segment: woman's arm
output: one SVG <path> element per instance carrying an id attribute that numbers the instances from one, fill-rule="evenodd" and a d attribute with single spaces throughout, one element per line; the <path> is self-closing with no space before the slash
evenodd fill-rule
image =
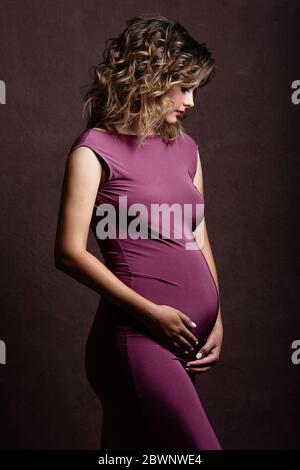
<path id="1" fill-rule="evenodd" d="M 196 355 L 196 360 L 190 361 L 186 363 L 186 368 L 192 373 L 202 373 L 207 371 L 217 363 L 219 359 L 221 351 L 223 336 L 223 328 L 221 314 L 220 301 L 217 317 L 214 326 L 205 343 L 201 347 Z M 193 233 L 200 250 L 202 250 L 208 264 L 217 287 L 219 298 L 220 300 L 219 290 L 219 286 L 216 268 L 213 257 L 206 226 L 205 219 L 202 221 Z M 204 196 L 203 181 L 201 162 L 199 153 L 197 150 L 197 167 L 195 176 L 193 182 L 200 193 Z"/>
<path id="2" fill-rule="evenodd" d="M 206 259 L 217 287 L 219 298 L 220 301 L 220 292 L 218 278 L 216 267 L 213 256 L 207 230 L 205 218 L 203 218 L 203 221 L 198 225 L 196 229 L 193 233 L 196 239 L 199 249 L 201 249 Z M 197 167 L 193 183 L 201 194 L 204 196 L 203 174 L 202 169 L 201 161 L 198 149 L 197 152 Z M 215 327 L 222 327 L 222 323 L 220 302 L 219 301 L 219 306 L 218 315 L 216 320 Z"/>
<path id="3" fill-rule="evenodd" d="M 86 147 L 78 147 L 69 154 L 66 164 L 59 214 L 55 244 L 55 266 L 72 277 L 101 295 L 107 296 L 115 303 L 128 312 L 141 320 L 155 313 L 156 304 L 140 295 L 120 280 L 98 259 L 86 250 L 89 228 L 97 192 L 101 179 L 102 165 L 92 150 Z"/>

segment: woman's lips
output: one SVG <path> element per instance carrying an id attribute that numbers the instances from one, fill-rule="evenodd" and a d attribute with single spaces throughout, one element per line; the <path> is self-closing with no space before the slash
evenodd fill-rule
<path id="1" fill-rule="evenodd" d="M 183 115 L 184 113 L 184 111 L 181 111 L 175 110 L 176 115 Z"/>

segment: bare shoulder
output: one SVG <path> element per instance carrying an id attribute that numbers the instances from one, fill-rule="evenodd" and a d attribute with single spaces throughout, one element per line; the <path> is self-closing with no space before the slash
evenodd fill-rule
<path id="1" fill-rule="evenodd" d="M 68 171 L 69 172 L 74 175 L 82 176 L 83 179 L 85 175 L 90 178 L 91 184 L 94 181 L 103 183 L 107 177 L 107 172 L 105 167 L 92 149 L 87 146 L 82 145 L 74 149 L 69 153 L 66 166 Z"/>
<path id="2" fill-rule="evenodd" d="M 74 149 L 69 153 L 66 164 L 66 172 L 70 180 L 76 179 L 78 182 L 83 181 L 83 183 L 86 179 L 90 179 L 90 181 L 100 178 L 101 172 L 101 168 L 98 160 L 96 156 L 92 150 L 87 147 L 81 146 Z"/>
<path id="3" fill-rule="evenodd" d="M 68 157 L 68 161 L 72 161 L 72 162 L 81 160 L 87 164 L 91 164 L 99 162 L 99 161 L 95 153 L 92 149 L 88 144 L 82 143 L 83 144 L 79 144 L 76 148 L 74 148 L 69 152 Z"/>

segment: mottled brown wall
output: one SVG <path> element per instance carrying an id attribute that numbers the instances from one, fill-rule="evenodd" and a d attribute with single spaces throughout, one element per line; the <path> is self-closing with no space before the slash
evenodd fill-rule
<path id="1" fill-rule="evenodd" d="M 299 301 L 296 271 L 298 260 L 298 220 L 297 187 L 299 172 L 299 105 L 292 103 L 292 81 L 300 80 L 299 43 L 299 2 L 295 1 L 155 1 L 16 1 L 2 0 L 0 4 L 0 79 L 6 83 L 6 103 L 0 105 L 1 204 L 1 296 L 0 339 L 6 343 L 6 364 L 0 364 L 1 448 L 90 449 L 99 447 L 101 427 L 101 406 L 86 380 L 84 366 L 85 341 L 98 303 L 98 295 L 54 268 L 53 250 L 64 165 L 70 145 L 83 128 L 80 86 L 89 83 L 88 67 L 100 60 L 106 38 L 117 35 L 124 27 L 126 19 L 137 14 L 158 13 L 179 20 L 199 40 L 211 48 L 217 63 L 217 72 L 212 83 L 197 94 L 195 107 L 184 124 L 186 129 L 198 142 L 203 164 L 208 230 L 219 275 L 224 328 L 224 340 L 221 360 L 214 369 L 198 378 L 198 390 L 224 449 L 268 449 L 299 448 L 300 412 L 298 403 L 300 366 L 291 363 L 292 341 L 300 338 Z M 95 240 L 90 236 L 89 249 L 98 256 Z"/>

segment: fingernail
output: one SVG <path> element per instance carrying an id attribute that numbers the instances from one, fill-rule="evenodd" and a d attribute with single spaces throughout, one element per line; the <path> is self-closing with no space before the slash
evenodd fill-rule
<path id="1" fill-rule="evenodd" d="M 188 354 L 188 351 L 184 351 L 184 354 Z"/>
<path id="2" fill-rule="evenodd" d="M 184 368 L 188 371 L 190 370 L 188 367 Z"/>
<path id="3" fill-rule="evenodd" d="M 199 343 L 199 341 L 197 339 L 195 343 L 197 346 Z"/>
<path id="4" fill-rule="evenodd" d="M 201 359 L 203 356 L 204 355 L 200 352 L 199 351 L 196 355 L 197 360 L 198 359 Z"/>
<path id="5" fill-rule="evenodd" d="M 190 324 L 194 327 L 198 326 L 193 322 Z"/>

